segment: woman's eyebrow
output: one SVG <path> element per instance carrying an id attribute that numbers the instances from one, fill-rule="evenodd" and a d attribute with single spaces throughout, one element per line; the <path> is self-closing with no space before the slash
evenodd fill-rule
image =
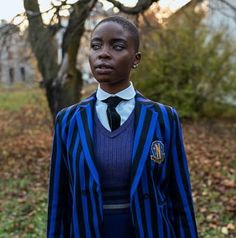
<path id="1" fill-rule="evenodd" d="M 129 44 L 126 42 L 128 41 L 122 38 L 114 38 L 110 40 L 111 43 L 115 43 L 118 42 L 126 44 Z M 96 37 L 94 38 L 93 39 L 92 37 L 91 42 L 103 42 L 102 38 Z"/>
<path id="2" fill-rule="evenodd" d="M 111 40 L 112 43 L 121 42 L 125 44 L 127 44 L 127 41 L 125 39 L 119 38 L 115 38 Z"/>
<path id="3" fill-rule="evenodd" d="M 92 38 L 91 41 L 91 42 L 96 41 L 102 41 L 102 39 L 98 37 L 94 37 L 96 38 Z"/>

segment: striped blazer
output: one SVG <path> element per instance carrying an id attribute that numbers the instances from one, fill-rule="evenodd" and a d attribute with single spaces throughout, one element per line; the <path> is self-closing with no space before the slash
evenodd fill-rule
<path id="1" fill-rule="evenodd" d="M 181 128 L 177 113 L 174 108 L 150 101 L 137 92 L 135 100 L 135 136 L 132 154 L 130 204 L 133 224 L 137 238 L 198 238 L 196 227 L 189 174 L 182 136 Z M 93 116 L 96 97 L 94 94 L 82 102 L 64 109 L 58 113 L 55 126 L 50 171 L 48 207 L 47 238 L 99 238 L 103 219 L 103 206 L 102 195 L 98 172 L 94 163 L 93 136 Z M 161 151 L 161 159 L 152 159 L 156 156 L 151 149 L 153 142 L 162 147 L 157 146 L 156 153 Z"/>

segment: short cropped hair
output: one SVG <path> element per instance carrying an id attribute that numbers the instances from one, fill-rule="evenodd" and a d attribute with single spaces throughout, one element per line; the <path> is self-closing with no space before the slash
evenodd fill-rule
<path id="1" fill-rule="evenodd" d="M 137 53 L 139 49 L 140 39 L 138 30 L 136 26 L 125 18 L 124 17 L 116 16 L 111 16 L 106 18 L 105 18 L 98 23 L 95 27 L 93 31 L 100 25 L 103 23 L 108 22 L 114 22 L 118 24 L 123 27 L 123 29 L 127 30 L 130 34 L 133 40 L 135 52 L 136 51 Z"/>

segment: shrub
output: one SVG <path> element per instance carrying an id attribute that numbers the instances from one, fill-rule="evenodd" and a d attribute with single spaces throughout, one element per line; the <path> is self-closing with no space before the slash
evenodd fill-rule
<path id="1" fill-rule="evenodd" d="M 137 72 L 133 73 L 132 77 L 135 78 L 134 82 L 137 88 L 146 96 L 156 101 L 175 106 L 182 117 L 197 117 L 207 113 L 203 106 L 207 103 L 225 100 L 228 94 L 233 98 L 236 87 L 235 81 L 236 75 L 236 51 L 229 39 L 228 34 L 226 30 L 214 31 L 205 25 L 203 20 L 205 15 L 201 12 L 195 12 L 194 9 L 187 10 L 180 16 L 173 17 L 163 29 L 153 30 L 143 36 L 142 42 L 145 42 L 142 47 L 142 61 Z"/>

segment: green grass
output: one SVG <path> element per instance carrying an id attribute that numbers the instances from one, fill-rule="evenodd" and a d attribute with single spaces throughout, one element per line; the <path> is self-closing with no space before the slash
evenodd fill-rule
<path id="1" fill-rule="evenodd" d="M 28 189 L 31 182 L 30 177 L 26 178 L 18 179 L 10 179 L 6 181 L 1 180 L 0 185 L 0 197 L 5 197 L 6 199 L 1 203 L 2 210 L 0 214 L 0 238 L 11 238 L 15 237 L 26 238 L 34 238 L 45 237 L 46 227 L 46 206 L 47 199 L 46 194 L 46 190 L 41 189 L 37 190 Z"/>
<path id="2" fill-rule="evenodd" d="M 35 87 L 31 88 L 24 88 L 26 87 L 18 88 L 20 87 L 14 88 L 8 88 L 2 89 L 4 88 L 0 87 L 0 111 L 8 111 L 15 112 L 21 110 L 24 106 L 28 104 L 32 104 L 40 102 L 44 99 L 45 101 L 43 90 L 40 89 Z"/>

